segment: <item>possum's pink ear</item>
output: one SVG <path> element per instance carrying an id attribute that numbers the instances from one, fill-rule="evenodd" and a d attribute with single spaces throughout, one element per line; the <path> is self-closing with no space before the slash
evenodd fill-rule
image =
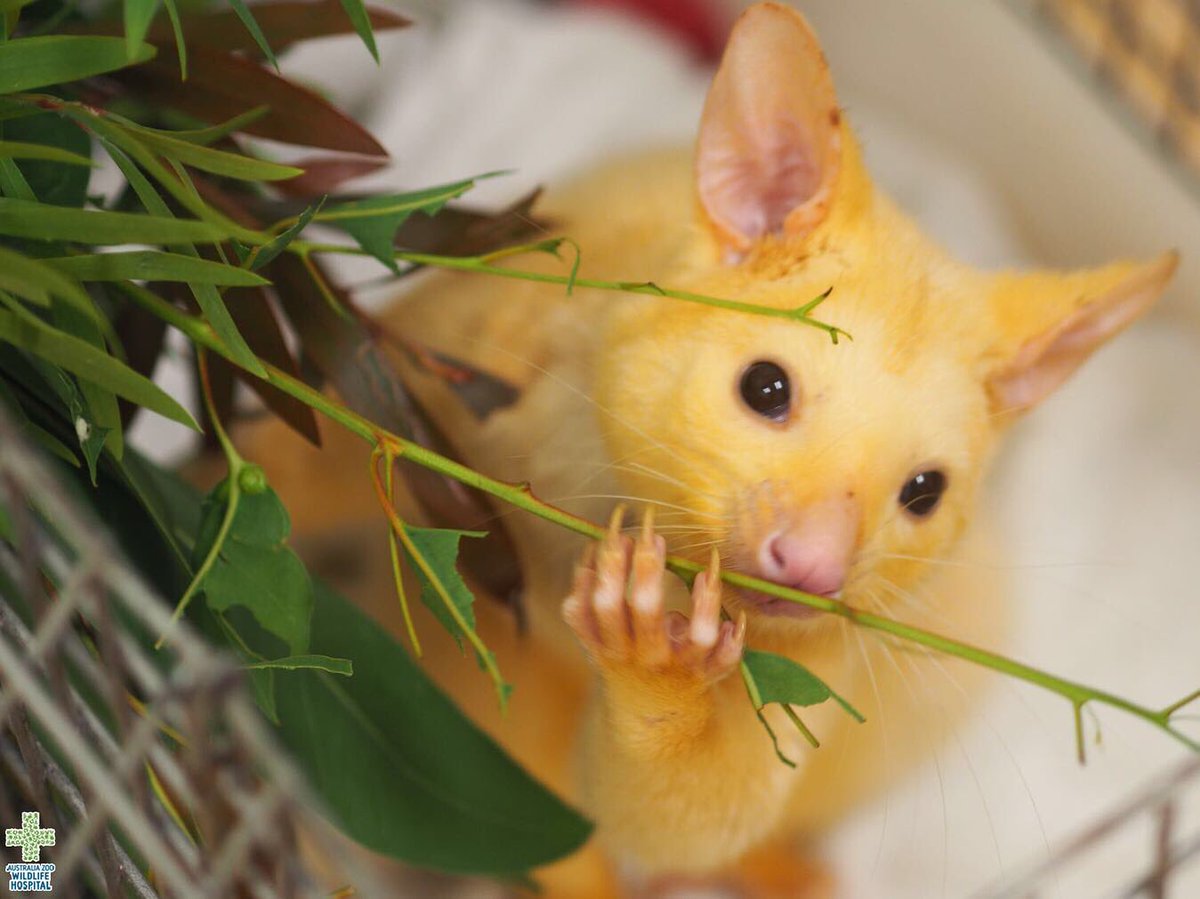
<path id="1" fill-rule="evenodd" d="M 1178 253 L 1170 252 L 1145 263 L 1119 263 L 1088 271 L 1061 273 L 1040 272 L 995 276 L 995 289 L 992 298 L 996 329 L 991 349 L 985 356 L 987 389 L 995 413 L 1018 413 L 1035 406 L 1062 384 L 1093 352 L 1150 308 L 1168 283 L 1178 263 Z"/>
<path id="2" fill-rule="evenodd" d="M 729 256 L 738 257 L 762 236 L 781 232 L 797 236 L 807 234 L 827 216 L 841 157 L 841 118 L 828 67 L 815 37 L 804 18 L 797 11 L 775 3 L 759 3 L 746 11 L 735 25 L 705 105 L 696 149 L 696 178 L 700 202 L 719 243 Z"/>

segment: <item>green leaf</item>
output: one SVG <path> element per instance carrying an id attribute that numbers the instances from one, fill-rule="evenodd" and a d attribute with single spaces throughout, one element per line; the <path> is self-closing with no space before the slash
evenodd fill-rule
<path id="1" fill-rule="evenodd" d="M 137 280 L 203 283 L 224 286 L 262 286 L 270 283 L 267 279 L 238 267 L 183 254 L 149 251 L 128 251 L 41 259 L 43 265 L 82 281 L 114 281 Z"/>
<path id="2" fill-rule="evenodd" d="M 266 371 L 244 340 L 225 306 L 220 294 L 212 284 L 200 282 L 189 282 L 189 286 L 206 319 L 237 363 L 250 372 L 260 377 L 266 377 Z M 172 220 L 170 210 L 140 170 L 126 154 L 102 137 L 102 142 L 128 181 L 147 210 L 167 220 Z M 190 243 L 180 242 L 177 247 L 187 255 L 198 257 L 198 253 Z M 128 134 L 130 140 L 129 149 L 139 148 L 140 144 Z"/>
<path id="3" fill-rule="evenodd" d="M 180 130 L 168 132 L 168 136 L 202 145 L 209 145 L 231 134 L 242 130 L 248 125 L 260 119 L 269 112 L 269 107 L 265 105 L 259 105 L 218 124 L 202 128 Z M 146 126 L 139 126 L 150 131 Z"/>
<path id="4" fill-rule="evenodd" d="M 29 419 L 15 397 L 1 378 L 0 381 L 0 399 L 7 401 L 7 407 L 11 413 L 15 414 L 27 435 L 44 449 L 51 454 L 75 468 L 80 468 L 80 463 L 72 451 L 56 437 Z M 4 509 L 0 508 L 0 514 Z"/>
<path id="5" fill-rule="evenodd" d="M 329 207 L 315 216 L 316 221 L 331 224 L 346 231 L 366 251 L 394 271 L 399 270 L 394 258 L 394 241 L 396 232 L 412 214 L 419 211 L 431 216 L 436 215 L 448 201 L 461 196 L 473 187 L 477 180 L 496 174 L 491 174 L 409 193 L 381 196 L 339 204 Z"/>
<path id="6" fill-rule="evenodd" d="M 273 490 L 268 488 L 257 494 L 241 493 L 234 518 L 214 564 L 197 587 L 204 593 L 209 607 L 220 613 L 238 605 L 247 609 L 262 628 L 280 638 L 294 655 L 308 650 L 312 603 L 312 586 L 307 570 L 286 542 L 290 529 L 290 517 Z M 223 482 L 209 494 L 193 554 L 193 564 L 198 568 L 213 548 L 227 507 L 229 491 L 227 482 Z"/>
<path id="7" fill-rule="evenodd" d="M 220 241 L 226 233 L 209 223 L 142 214 L 102 211 L 85 211 L 8 198 L 0 198 L 0 235 L 47 240 L 59 240 L 102 245 L 133 243 L 154 244 L 204 243 Z"/>
<path id="8" fill-rule="evenodd" d="M 371 22 L 362 0 L 341 0 L 341 4 L 359 36 L 377 63 L 379 58 Z"/>
<path id="9" fill-rule="evenodd" d="M 281 673 L 269 669 L 251 672 L 251 677 L 277 677 L 279 738 L 334 821 L 347 835 L 380 852 L 415 865 L 458 872 L 505 876 L 553 861 L 578 848 L 589 837 L 589 824 L 528 774 L 433 685 L 426 674 L 372 618 L 317 581 L 310 653 L 351 660 L 355 675 L 348 679 L 310 670 Z M 197 531 L 198 494 L 173 475 L 155 467 L 130 450 L 117 470 L 84 498 L 112 522 L 124 551 L 163 593 L 177 593 L 192 576 L 179 552 Z M 211 640 L 224 640 L 222 630 L 203 604 L 196 604 L 197 620 Z"/>
<path id="10" fill-rule="evenodd" d="M 743 661 L 751 676 L 754 687 L 751 697 L 756 710 L 770 703 L 807 707 L 822 703 L 832 698 L 852 717 L 861 724 L 866 719 L 851 705 L 824 682 L 801 664 L 787 657 L 769 652 L 746 649 L 743 655 Z"/>
<path id="11" fill-rule="evenodd" d="M 90 297 L 82 287 L 54 267 L 41 260 L 30 258 L 0 246 L 0 289 L 5 289 L 24 297 L 38 306 L 49 306 L 51 296 L 59 297 L 95 322 L 98 316 Z"/>
<path id="12" fill-rule="evenodd" d="M 13 529 L 11 519 L 4 505 L 0 503 L 0 540 L 11 541 L 13 537 Z"/>
<path id="13" fill-rule="evenodd" d="M 5 93 L 21 92 L 69 82 L 142 63 L 155 57 L 155 48 L 147 44 L 138 45 L 133 54 L 127 54 L 125 41 L 121 38 L 109 37 L 65 35 L 50 35 L 39 37 L 31 37 L 0 44 L 0 89 Z"/>
<path id="14" fill-rule="evenodd" d="M 157 9 L 157 0 L 124 0 L 124 15 L 126 50 L 127 55 L 130 60 L 134 59 L 147 34 L 148 29 Z"/>
<path id="15" fill-rule="evenodd" d="M 269 181 L 293 178 L 303 173 L 303 169 L 215 149 L 186 140 L 179 139 L 157 129 L 142 128 L 133 123 L 110 116 L 110 120 L 117 120 L 124 129 L 135 132 L 143 143 L 150 146 L 163 156 L 200 170 L 239 180 L 254 181 Z"/>
<path id="16" fill-rule="evenodd" d="M 24 142 L 0 140 L 0 157 L 16 159 L 34 159 L 59 162 L 72 165 L 95 167 L 95 163 L 89 158 L 62 149 Z"/>
<path id="17" fill-rule="evenodd" d="M 40 202 L 61 206 L 80 207 L 85 203 L 92 168 L 65 161 L 31 159 L 22 163 L 21 170 L 32 192 Z M 73 122 L 55 113 L 38 111 L 38 114 L 4 124 L 4 136 L 11 141 L 39 145 L 70 154 L 77 158 L 90 160 L 92 153 L 92 143 L 90 135 Z"/>
<path id="18" fill-rule="evenodd" d="M 81 449 L 84 455 L 93 487 L 97 484 L 97 463 L 106 441 L 111 433 L 110 429 L 101 427 L 97 425 L 90 425 L 77 431 Z M 77 421 L 87 424 L 82 418 Z"/>
<path id="19" fill-rule="evenodd" d="M 268 243 L 262 246 L 254 255 L 250 266 L 251 270 L 257 270 L 267 265 L 279 256 L 287 247 L 308 225 L 321 208 L 325 201 L 323 196 L 317 203 L 309 207 L 300 215 L 295 223 Z"/>
<path id="20" fill-rule="evenodd" d="M 187 50 L 180 17 L 176 0 L 163 0 L 169 18 L 175 49 L 179 59 L 180 75 L 181 79 L 187 79 Z"/>
<path id="21" fill-rule="evenodd" d="M 454 605 L 471 629 L 475 629 L 475 617 L 473 609 L 474 597 L 457 570 L 459 543 L 462 537 L 484 537 L 484 533 L 444 529 L 433 529 L 406 525 L 405 529 L 412 542 L 434 570 L 447 590 Z M 447 608 L 444 601 L 420 568 L 406 551 L 409 563 L 418 574 L 421 586 L 420 598 L 444 627 L 455 639 L 462 650 L 465 635 Z"/>
<path id="22" fill-rule="evenodd" d="M 260 661 L 243 666 L 250 670 L 267 669 L 300 670 L 305 669 L 324 671 L 333 674 L 344 676 L 353 676 L 353 665 L 349 659 L 332 657 L 321 655 L 298 655 L 277 659 Z"/>
<path id="23" fill-rule="evenodd" d="M 243 0 L 229 0 L 230 5 L 267 60 L 278 71 L 279 67 L 276 57 L 260 27 Z"/>
<path id="24" fill-rule="evenodd" d="M 590 833 L 589 823 L 543 788 L 460 713 L 398 645 L 366 615 L 318 582 L 315 587 L 312 652 L 352 660 L 355 676 L 346 680 L 315 671 L 299 671 L 279 679 L 278 700 L 281 738 L 345 832 L 371 849 L 416 865 L 461 873 L 508 875 L 557 859 L 579 847 Z"/>
<path id="25" fill-rule="evenodd" d="M 186 410 L 148 379 L 138 374 L 116 359 L 82 340 L 52 328 L 33 315 L 20 316 L 12 311 L 0 310 L 0 339 L 21 348 L 46 361 L 165 417 L 197 430 L 198 426 Z"/>

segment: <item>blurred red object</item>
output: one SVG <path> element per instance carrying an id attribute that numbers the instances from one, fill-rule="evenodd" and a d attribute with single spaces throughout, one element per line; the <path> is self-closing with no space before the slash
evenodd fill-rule
<path id="1" fill-rule="evenodd" d="M 619 10 L 648 22 L 671 34 L 683 43 L 702 61 L 714 63 L 718 60 L 728 34 L 733 18 L 729 5 L 710 0 L 568 0 L 573 5 Z"/>

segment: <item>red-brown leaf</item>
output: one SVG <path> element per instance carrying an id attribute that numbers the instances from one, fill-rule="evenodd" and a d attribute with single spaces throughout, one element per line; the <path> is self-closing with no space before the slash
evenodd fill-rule
<path id="1" fill-rule="evenodd" d="M 317 94 L 278 75 L 245 57 L 204 47 L 189 48 L 189 74 L 186 82 L 180 79 L 178 60 L 172 48 L 164 46 L 157 58 L 146 64 L 122 71 L 115 76 L 132 92 L 145 99 L 171 107 L 207 122 L 218 123 L 260 105 L 270 106 L 268 114 L 244 127 L 244 133 L 288 143 L 377 157 L 387 157 L 386 151 L 369 132 Z"/>
<path id="2" fill-rule="evenodd" d="M 316 2 L 284 1 L 253 6 L 253 13 L 273 50 L 277 53 L 296 43 L 307 39 L 352 33 L 354 29 L 339 0 L 320 0 Z M 186 14 L 180 18 L 189 51 L 198 46 L 241 52 L 261 58 L 261 51 L 251 35 L 231 8 L 196 14 Z M 367 7 L 368 16 L 375 32 L 407 27 L 411 21 L 384 9 Z M 123 23 L 118 19 L 101 22 L 76 24 L 63 30 L 75 34 L 119 35 L 124 33 Z M 158 46 L 161 50 L 174 48 L 174 36 L 169 21 L 160 15 L 148 32 L 145 41 Z"/>

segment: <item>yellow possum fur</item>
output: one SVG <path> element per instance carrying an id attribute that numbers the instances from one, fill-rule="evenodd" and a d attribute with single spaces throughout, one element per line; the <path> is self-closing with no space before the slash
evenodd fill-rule
<path id="1" fill-rule="evenodd" d="M 1172 274 L 1174 255 L 1071 273 L 980 273 L 951 260 L 871 184 L 835 99 L 826 63 L 805 21 L 786 6 L 763 2 L 739 19 L 707 103 L 695 154 L 658 153 L 616 163 L 549 197 L 545 209 L 583 248 L 583 275 L 640 280 L 763 306 L 796 307 L 833 287 L 819 314 L 854 336 L 837 344 L 802 324 L 660 298 L 579 291 L 477 276 L 436 276 L 386 314 L 391 328 L 516 384 L 521 398 L 479 422 L 464 410 L 444 384 L 400 360 L 416 390 L 468 464 L 599 522 L 626 496 L 632 509 L 649 508 L 669 550 L 707 564 L 714 547 L 723 566 L 804 586 L 823 575 L 843 602 L 985 645 L 1002 645 L 1006 624 L 1002 584 L 976 566 L 938 563 L 988 557 L 988 541 L 971 521 L 977 490 L 997 439 L 1011 421 L 1058 386 L 1093 350 L 1148 308 Z M 507 718 L 500 718 L 489 684 L 428 616 L 418 617 L 430 674 L 528 769 L 581 806 L 598 824 L 587 850 L 538 874 L 552 898 L 651 892 L 673 881 L 728 882 L 755 896 L 818 895 L 829 885 L 818 869 L 788 857 L 793 840 L 815 834 L 926 755 L 964 710 L 979 675 L 968 666 L 902 652 L 836 618 L 782 616 L 771 602 L 699 579 L 695 600 L 660 568 L 662 548 L 650 534 L 610 538 L 577 567 L 584 542 L 538 519 L 507 514 L 524 574 L 528 629 L 520 635 L 502 604 L 477 602 L 480 632 L 517 688 Z M 327 426 L 325 451 L 311 450 L 273 423 L 243 433 L 242 443 L 289 505 L 301 545 L 348 539 L 371 557 L 344 587 L 399 635 L 401 619 L 390 587 L 384 527 L 368 482 L 365 448 Z M 768 714 L 796 770 L 780 764 L 730 665 L 745 645 L 787 654 L 821 675 L 868 715 L 860 727 L 829 703 L 803 716 L 824 746 L 810 751 L 784 719 Z M 764 416 L 745 398 L 748 367 L 766 360 L 786 377 L 791 397 L 783 415 Z M 923 516 L 897 499 L 915 476 L 940 473 L 946 489 Z M 746 632 L 714 618 L 718 600 Z M 401 497 L 402 513 L 419 518 L 413 501 Z"/>

